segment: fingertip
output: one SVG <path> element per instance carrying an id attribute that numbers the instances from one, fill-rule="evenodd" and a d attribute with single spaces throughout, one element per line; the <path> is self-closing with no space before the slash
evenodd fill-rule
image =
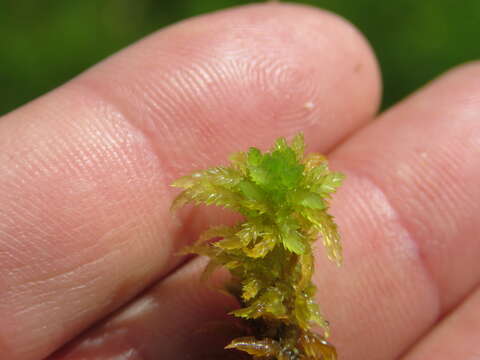
<path id="1" fill-rule="evenodd" d="M 288 135 L 302 130 L 307 133 L 308 142 L 319 144 L 320 151 L 325 151 L 373 117 L 378 108 L 381 90 L 378 66 L 370 47 L 364 38 L 351 24 L 334 14 L 308 6 L 274 3 L 245 6 L 217 12 L 184 21 L 157 33 L 87 73 L 83 80 L 90 87 L 118 105 L 135 125 L 151 136 L 154 144 L 163 144 L 155 149 L 162 154 L 164 146 L 175 152 L 170 158 L 177 162 L 178 157 L 185 157 L 194 143 L 198 151 L 195 156 L 206 152 L 223 158 L 224 150 L 233 151 L 251 144 L 270 143 L 275 136 Z M 193 159 L 188 159 L 195 167 L 204 166 Z"/>

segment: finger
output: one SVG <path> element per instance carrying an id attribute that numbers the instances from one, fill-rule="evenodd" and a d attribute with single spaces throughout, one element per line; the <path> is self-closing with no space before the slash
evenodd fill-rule
<path id="1" fill-rule="evenodd" d="M 331 155 L 332 166 L 347 173 L 347 181 L 335 198 L 333 208 L 342 231 L 345 254 L 344 266 L 339 269 L 326 261 L 322 248 L 318 246 L 316 280 L 318 287 L 318 301 L 332 325 L 332 342 L 337 345 L 341 359 L 387 359 L 399 357 L 437 322 L 439 318 L 475 286 L 480 278 L 480 267 L 477 261 L 480 246 L 478 242 L 480 191 L 476 183 L 480 176 L 478 160 L 480 129 L 476 118 L 480 105 L 479 64 L 453 71 L 381 116 L 378 120 L 351 138 Z M 195 354 L 199 341 L 192 341 L 191 334 L 219 315 L 211 310 L 220 308 L 221 294 L 203 295 L 202 284 L 192 275 L 185 281 L 182 274 L 195 272 L 189 270 L 190 264 L 168 279 L 173 289 L 170 305 L 165 302 L 146 312 L 133 311 L 145 301 L 143 297 L 102 326 L 95 328 L 79 342 L 69 347 L 54 360 L 110 355 L 114 358 L 117 350 L 130 351 L 141 358 L 151 359 L 163 355 L 167 358 L 180 359 L 180 354 Z M 150 299 L 159 299 L 164 293 L 164 282 L 145 296 Z M 139 316 L 134 322 L 126 315 L 133 312 Z M 172 317 L 188 314 L 176 323 Z M 179 333 L 173 342 L 168 333 Z M 119 327 L 123 329 L 122 335 L 114 331 Z M 89 343 L 102 344 L 89 348 Z M 121 342 L 125 347 L 116 347 Z M 463 162 L 452 162 L 452 158 Z"/>
<path id="2" fill-rule="evenodd" d="M 431 333 L 427 336 L 404 357 L 401 359 L 408 360 L 434 359 L 438 360 L 461 359 L 476 359 L 480 354 L 480 347 L 478 343 L 478 335 L 480 331 L 480 292 L 478 289 L 463 303 L 452 313 L 431 331 Z"/>
<path id="3" fill-rule="evenodd" d="M 336 212 L 343 234 L 346 254 L 344 268 L 334 272 L 320 263 L 317 274 L 320 288 L 329 290 L 318 294 L 325 301 L 325 311 L 331 319 L 336 342 L 344 359 L 364 358 L 385 359 L 398 357 L 479 283 L 480 274 L 478 234 L 480 230 L 480 189 L 477 184 L 480 177 L 480 125 L 478 118 L 480 107 L 480 64 L 473 64 L 451 72 L 384 114 L 376 121 L 362 130 L 333 153 L 331 157 L 333 164 L 347 174 L 347 181 L 336 199 Z"/>
<path id="4" fill-rule="evenodd" d="M 378 72 L 371 51 L 356 31 L 335 16 L 309 8 L 285 5 L 263 5 L 237 9 L 198 18 L 176 25 L 156 34 L 94 68 L 60 89 L 5 117 L 0 122 L 0 154 L 2 166 L 0 180 L 0 319 L 0 352 L 9 358 L 22 360 L 42 358 L 90 324 L 119 306 L 154 280 L 166 275 L 181 260 L 171 255 L 191 238 L 183 221 L 202 223 L 192 215 L 187 219 L 172 218 L 168 210 L 173 194 L 168 185 L 173 178 L 197 168 L 218 163 L 228 153 L 253 144 L 269 144 L 277 136 L 304 130 L 309 140 L 321 141 L 326 150 L 370 118 L 378 103 Z"/>

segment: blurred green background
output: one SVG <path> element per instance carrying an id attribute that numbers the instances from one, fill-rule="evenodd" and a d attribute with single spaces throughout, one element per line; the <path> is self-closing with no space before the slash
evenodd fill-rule
<path id="1" fill-rule="evenodd" d="M 245 0 L 67 0 L 0 0 L 0 115 L 7 112 L 61 84 L 98 61 L 156 29 L 191 16 L 249 2 Z M 370 41 L 378 56 L 384 77 L 384 107 L 389 106 L 448 68 L 469 60 L 480 59 L 480 0 L 403 0 L 391 1 L 369 0 L 312 0 L 300 2 L 328 9 L 337 13 L 348 19 L 358 27 Z"/>

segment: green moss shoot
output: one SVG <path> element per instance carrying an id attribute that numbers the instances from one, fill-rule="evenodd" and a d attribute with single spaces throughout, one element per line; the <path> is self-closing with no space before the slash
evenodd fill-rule
<path id="1" fill-rule="evenodd" d="M 341 184 L 343 177 L 341 173 L 330 171 L 325 157 L 315 153 L 305 155 L 303 134 L 297 134 L 289 144 L 283 137 L 278 139 L 270 151 L 264 153 L 253 147 L 246 152 L 240 152 L 230 156 L 230 166 L 209 168 L 183 177 L 174 182 L 173 186 L 184 189 L 174 201 L 172 207 L 177 208 L 188 203 L 214 205 L 234 210 L 243 215 L 243 220 L 233 226 L 214 226 L 205 231 L 194 245 L 188 247 L 187 251 L 208 257 L 210 261 L 206 269 L 207 274 L 219 266 L 228 269 L 232 276 L 226 288 L 241 304 L 240 308 L 231 312 L 234 316 L 244 319 L 250 330 L 248 336 L 235 339 L 225 348 L 243 351 L 251 355 L 253 359 L 302 360 L 336 360 L 336 349 L 325 340 L 329 335 L 328 324 L 314 299 L 316 290 L 312 280 L 314 265 L 312 245 L 319 237 L 323 240 L 329 259 L 340 265 L 343 258 L 339 234 L 333 218 L 328 212 L 330 197 Z M 324 330 L 323 336 L 316 333 L 311 328 L 317 324 Z"/>

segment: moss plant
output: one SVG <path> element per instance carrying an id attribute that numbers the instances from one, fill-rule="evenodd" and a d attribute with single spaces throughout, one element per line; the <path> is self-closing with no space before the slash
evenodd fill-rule
<path id="1" fill-rule="evenodd" d="M 243 215 L 243 220 L 233 226 L 217 226 L 207 229 L 187 251 L 209 257 L 210 261 L 205 271 L 209 273 L 219 266 L 227 268 L 232 276 L 227 286 L 228 291 L 239 300 L 241 307 L 231 312 L 234 316 L 244 319 L 249 328 L 249 336 L 234 339 L 226 348 L 239 350 L 251 354 L 253 359 L 301 360 L 336 360 L 336 350 L 325 339 L 328 335 L 328 324 L 314 299 L 316 290 L 311 280 L 314 269 L 312 246 L 318 237 L 322 238 L 329 258 L 338 264 L 342 262 L 342 251 L 336 224 L 328 211 L 330 195 L 340 186 L 343 175 L 329 170 L 326 158 L 319 154 L 304 154 L 304 138 L 300 133 L 289 143 L 283 138 L 278 139 L 271 150 L 264 153 L 253 147 L 246 152 L 240 152 L 230 156 L 230 166 L 209 168 L 181 178 L 174 182 L 173 186 L 184 189 L 173 202 L 173 208 L 178 208 L 188 203 L 214 205 L 232 209 Z M 323 337 L 312 331 L 314 325 L 319 325 L 324 331 Z"/>

